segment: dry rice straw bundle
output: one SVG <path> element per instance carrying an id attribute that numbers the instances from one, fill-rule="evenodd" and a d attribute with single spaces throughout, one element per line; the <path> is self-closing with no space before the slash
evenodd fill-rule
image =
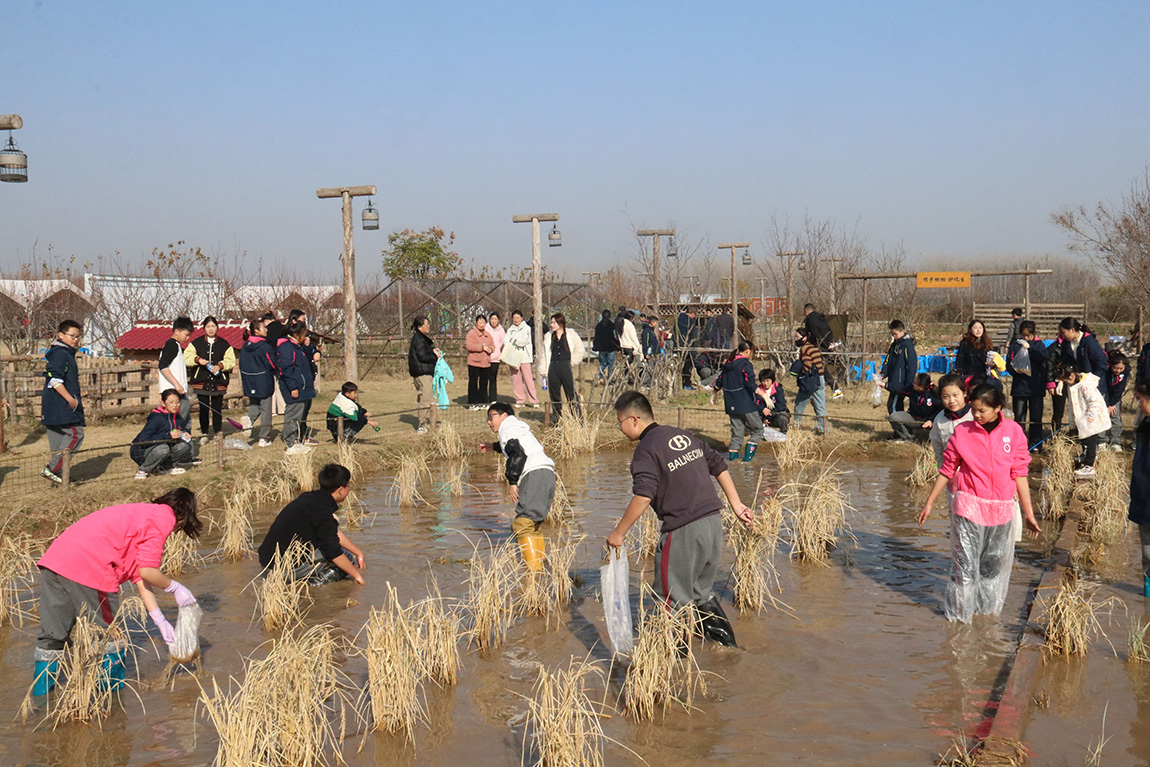
<path id="1" fill-rule="evenodd" d="M 465 484 L 463 480 L 463 475 L 465 471 L 465 465 L 462 459 L 450 462 L 447 467 L 446 479 L 444 486 L 451 497 L 460 497 L 464 495 Z"/>
<path id="2" fill-rule="evenodd" d="M 395 588 L 386 583 L 387 599 L 383 608 L 372 608 L 366 625 L 367 647 L 365 654 L 368 666 L 368 689 L 374 729 L 403 735 L 413 744 L 416 723 L 426 720 L 425 710 L 419 698 L 419 686 L 421 675 L 421 663 L 417 646 L 417 629 L 411 616 L 412 608 L 405 609 L 400 605 Z"/>
<path id="3" fill-rule="evenodd" d="M 417 501 L 422 504 L 426 502 L 418 491 L 423 475 L 427 472 L 425 456 L 420 453 L 404 453 L 399 458 L 398 468 L 391 488 L 388 494 L 388 498 L 399 506 L 408 507 L 415 505 Z"/>
<path id="4" fill-rule="evenodd" d="M 460 617 L 456 610 L 448 608 L 434 577 L 431 583 L 429 596 L 413 605 L 414 619 L 418 641 L 421 678 L 430 679 L 440 685 L 455 685 L 458 681 L 458 674 L 461 664 L 458 642 L 462 633 Z"/>
<path id="5" fill-rule="evenodd" d="M 293 572 L 303 564 L 311 559 L 311 552 L 300 540 L 294 540 L 286 551 L 281 551 L 263 577 L 258 576 L 254 582 L 257 603 L 262 615 L 261 622 L 265 631 L 274 631 L 299 622 L 305 610 L 304 601 L 309 598 L 306 579 L 293 579 Z"/>
<path id="6" fill-rule="evenodd" d="M 350 490 L 348 495 L 343 504 L 344 516 L 344 524 L 350 529 L 358 529 L 362 527 L 364 519 L 368 516 L 367 508 L 366 504 L 362 501 L 355 490 Z"/>
<path id="7" fill-rule="evenodd" d="M 211 693 L 202 687 L 200 702 L 220 737 L 214 767 L 248 767 L 252 765 L 326 765 L 343 762 L 341 751 L 349 709 L 356 711 L 343 691 L 346 682 L 337 668 L 338 643 L 330 626 L 321 624 L 305 630 L 301 626 L 271 642 L 271 649 L 264 660 L 247 660 L 244 682 L 223 693 L 213 678 Z"/>
<path id="8" fill-rule="evenodd" d="M 1053 519 L 1063 518 L 1068 510 L 1068 498 L 1075 485 L 1074 468 L 1074 457 L 1077 451 L 1076 443 L 1061 433 L 1049 439 L 1045 449 L 1044 458 L 1045 468 L 1042 487 L 1042 499 L 1046 515 Z"/>
<path id="9" fill-rule="evenodd" d="M 907 477 L 906 481 L 912 487 L 920 488 L 929 486 L 933 484 L 938 474 L 934 451 L 930 445 L 918 447 L 914 468 Z"/>
<path id="10" fill-rule="evenodd" d="M 189 568 L 202 566 L 204 558 L 198 553 L 197 540 L 181 532 L 169 534 L 165 542 L 160 568 L 164 573 L 174 576 L 180 576 Z"/>
<path id="11" fill-rule="evenodd" d="M 838 545 L 838 538 L 842 533 L 850 534 L 846 519 L 846 511 L 850 508 L 839 482 L 837 470 L 831 465 L 820 471 L 810 484 L 793 483 L 786 488 L 793 503 L 788 524 L 791 541 L 791 558 L 827 564 L 828 553 Z"/>
<path id="12" fill-rule="evenodd" d="M 593 674 L 602 678 L 602 671 L 591 662 L 572 659 L 567 668 L 550 673 L 540 664 L 532 698 L 528 702 L 528 726 L 525 732 L 525 752 L 527 733 L 531 734 L 535 748 L 534 767 L 600 767 L 604 766 L 603 749 L 607 738 L 601 726 L 598 715 L 587 693 L 586 678 Z"/>
<path id="13" fill-rule="evenodd" d="M 1150 620 L 1144 623 L 1140 620 L 1136 619 L 1130 633 L 1128 645 L 1129 649 L 1128 656 L 1128 661 L 1140 663 L 1150 661 L 1150 643 L 1147 642 L 1147 633 L 1150 628 Z"/>
<path id="14" fill-rule="evenodd" d="M 582 454 L 594 453 L 598 447 L 600 431 L 603 423 L 603 415 L 589 415 L 584 411 L 575 413 L 573 408 L 568 408 L 564 412 L 556 428 L 546 433 L 543 438 L 549 454 L 557 455 L 564 459 L 570 459 Z"/>
<path id="15" fill-rule="evenodd" d="M 568 534 L 548 541 L 542 571 L 530 572 L 525 565 L 521 568 L 522 591 L 516 603 L 517 611 L 523 614 L 546 616 L 548 627 L 554 616 L 558 628 L 560 614 L 564 605 L 569 602 L 573 591 L 573 585 L 570 573 L 578 547 L 584 536 L 573 538 Z"/>
<path id="16" fill-rule="evenodd" d="M 1126 494 L 1130 482 L 1123 475 L 1123 467 L 1121 459 L 1113 453 L 1100 453 L 1095 464 L 1096 475 L 1086 488 L 1086 508 L 1082 516 L 1080 531 L 1093 543 L 1107 545 L 1115 544 L 1125 540 L 1128 530 Z"/>
<path id="17" fill-rule="evenodd" d="M 494 546 L 488 556 L 480 556 L 477 545 L 470 563 L 468 609 L 472 619 L 472 626 L 468 636 L 482 651 L 501 646 L 516 612 L 516 591 L 520 582 L 521 568 L 518 549 L 513 540 Z"/>
<path id="18" fill-rule="evenodd" d="M 571 501 L 570 496 L 562 479 L 555 471 L 556 488 L 551 510 L 546 519 L 551 524 L 559 526 L 569 526 L 574 520 L 574 507 Z"/>
<path id="19" fill-rule="evenodd" d="M 657 710 L 664 711 L 673 704 L 688 710 L 692 707 L 695 695 L 706 693 L 705 679 L 694 655 L 691 643 L 698 621 L 697 609 L 691 604 L 671 608 L 646 584 L 642 586 L 637 636 L 623 688 L 623 706 L 626 713 L 638 720 L 652 720 Z"/>
<path id="20" fill-rule="evenodd" d="M 252 538 L 253 530 L 251 516 L 251 508 L 256 491 L 254 486 L 240 484 L 224 500 L 223 530 L 220 547 L 223 556 L 230 561 L 239 561 L 252 547 Z"/>
<path id="21" fill-rule="evenodd" d="M 316 489 L 316 472 L 312 457 L 312 453 L 309 451 L 301 453 L 286 454 L 282 460 L 283 473 L 289 477 L 299 492 L 308 492 Z"/>
<path id="22" fill-rule="evenodd" d="M 787 433 L 785 442 L 776 443 L 776 461 L 780 469 L 790 469 L 800 466 L 814 458 L 817 452 L 815 442 L 815 437 L 812 431 L 799 428 L 790 428 Z"/>
<path id="23" fill-rule="evenodd" d="M 734 585 L 734 602 L 742 610 L 761 611 L 768 603 L 778 609 L 790 610 L 785 604 L 775 598 L 774 593 L 782 591 L 774 560 L 783 514 L 782 504 L 777 497 L 772 497 L 756 512 L 752 525 L 748 526 L 735 516 L 729 506 L 724 508 L 724 519 L 728 532 L 728 539 L 734 551 L 734 564 L 732 570 Z"/>
<path id="24" fill-rule="evenodd" d="M 942 755 L 937 763 L 937 767 L 1022 767 L 1029 763 L 1029 750 L 1020 740 L 991 736 L 974 748 L 969 747 L 964 739 L 956 738 L 946 753 Z"/>
<path id="25" fill-rule="evenodd" d="M 661 536 L 661 522 L 652 508 L 648 507 L 643 513 L 635 526 L 636 534 L 630 539 L 634 542 L 633 557 L 638 561 L 654 556 L 657 547 Z"/>
<path id="26" fill-rule="evenodd" d="M 439 422 L 433 431 L 431 441 L 434 452 L 442 458 L 452 461 L 456 461 L 462 459 L 464 455 L 464 443 L 463 439 L 454 423 L 448 419 Z"/>
<path id="27" fill-rule="evenodd" d="M 1109 613 L 1118 602 L 1112 597 L 1102 600 L 1097 599 L 1083 590 L 1074 571 L 1068 570 L 1054 597 L 1045 601 L 1043 613 L 1039 621 L 1045 631 L 1044 654 L 1048 656 L 1083 657 L 1087 655 L 1092 637 L 1107 637 L 1097 616 L 1104 611 Z"/>
<path id="28" fill-rule="evenodd" d="M 29 596 L 26 600 L 22 595 L 28 590 L 35 579 L 38 572 L 32 552 L 32 541 L 27 535 L 14 538 L 5 536 L 0 544 L 0 626 L 11 625 L 23 625 L 24 620 L 31 617 L 31 613 L 35 606 L 36 598 Z"/>
<path id="29" fill-rule="evenodd" d="M 347 468 L 352 475 L 353 479 L 359 479 L 362 475 L 362 470 L 360 462 L 356 456 L 354 447 L 351 442 L 344 441 L 337 444 L 337 463 Z"/>

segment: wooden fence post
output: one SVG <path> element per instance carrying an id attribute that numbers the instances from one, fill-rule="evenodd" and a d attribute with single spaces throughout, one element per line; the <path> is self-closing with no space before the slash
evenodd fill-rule
<path id="1" fill-rule="evenodd" d="M 224 447 L 224 437 L 222 431 L 218 436 L 218 467 L 222 468 L 225 464 Z"/>
<path id="2" fill-rule="evenodd" d="M 71 467 L 72 451 L 69 449 L 64 449 L 62 456 L 62 466 L 61 470 L 62 488 L 65 490 L 69 489 L 71 478 Z"/>
<path id="3" fill-rule="evenodd" d="M 544 428 L 548 428 L 550 426 L 551 416 L 551 402 L 548 400 L 543 403 Z"/>
<path id="4" fill-rule="evenodd" d="M 429 411 L 428 430 L 434 430 L 437 428 L 438 414 L 438 407 L 436 403 L 432 403 L 429 407 Z"/>
<path id="5" fill-rule="evenodd" d="M 344 439 L 344 417 L 341 415 L 336 417 L 337 423 L 337 443 L 343 443 Z"/>
<path id="6" fill-rule="evenodd" d="M 681 406 L 677 406 L 677 425 L 680 429 L 684 428 L 684 408 Z"/>

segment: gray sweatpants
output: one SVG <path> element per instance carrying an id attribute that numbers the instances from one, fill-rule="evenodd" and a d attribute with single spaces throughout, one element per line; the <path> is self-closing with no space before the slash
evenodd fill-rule
<path id="1" fill-rule="evenodd" d="M 519 499 L 515 509 L 516 517 L 525 517 L 538 524 L 544 520 L 550 511 L 553 503 L 556 489 L 556 476 L 553 470 L 540 468 L 522 475 L 519 480 L 518 485 Z"/>
<path id="2" fill-rule="evenodd" d="M 41 568 L 41 589 L 39 607 L 41 629 L 36 648 L 43 650 L 63 650 L 78 617 L 85 612 L 94 620 L 105 626 L 110 624 L 114 615 L 116 594 L 100 591 L 77 583 L 50 570 Z"/>
<path id="3" fill-rule="evenodd" d="M 249 398 L 249 406 L 248 417 L 253 427 L 258 422 L 261 424 L 258 432 L 258 439 L 268 440 L 270 437 L 271 429 L 273 397 L 260 398 Z"/>
<path id="4" fill-rule="evenodd" d="M 722 535 L 721 514 L 716 512 L 671 531 L 662 533 L 655 552 L 656 570 L 654 576 L 654 584 L 657 591 L 672 604 L 677 606 L 689 603 L 702 604 L 713 596 L 713 585 L 722 552 Z"/>
<path id="5" fill-rule="evenodd" d="M 1102 434 L 1102 444 L 1116 445 L 1120 447 L 1123 427 L 1122 420 L 1121 402 L 1117 409 L 1116 415 L 1111 418 L 1112 426 L 1110 430 Z"/>
<path id="6" fill-rule="evenodd" d="M 84 440 L 84 427 L 77 425 L 69 426 L 50 426 L 46 427 L 50 456 L 47 468 L 57 475 L 61 474 L 63 462 L 63 451 L 67 449 L 73 452 L 78 451 Z"/>
<path id="7" fill-rule="evenodd" d="M 290 447 L 305 436 L 300 432 L 307 403 L 305 399 L 286 403 L 284 414 L 283 438 L 286 445 Z"/>
<path id="8" fill-rule="evenodd" d="M 139 466 L 140 470 L 148 474 L 154 474 L 160 471 L 169 469 L 179 463 L 187 463 L 195 460 L 198 453 L 198 443 L 179 440 L 173 443 L 164 443 L 153 445 L 145 451 L 143 462 Z"/>
<path id="9" fill-rule="evenodd" d="M 729 445 L 729 452 L 735 453 L 741 451 L 744 440 L 744 434 L 749 431 L 749 435 L 746 439 L 747 444 L 753 446 L 758 444 L 763 436 L 764 428 L 761 414 L 756 411 L 746 413 L 729 415 L 731 430 L 731 439 Z"/>

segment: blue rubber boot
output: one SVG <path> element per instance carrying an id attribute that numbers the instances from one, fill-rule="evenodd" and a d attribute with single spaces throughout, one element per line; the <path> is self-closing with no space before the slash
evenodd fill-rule
<path id="1" fill-rule="evenodd" d="M 747 444 L 745 448 L 743 459 L 744 462 L 750 462 L 753 458 L 757 449 L 757 444 Z"/>
<path id="2" fill-rule="evenodd" d="M 102 684 L 106 685 L 105 689 L 116 691 L 122 689 L 125 683 L 125 672 L 123 652 L 111 645 L 106 651 L 101 660 Z"/>
<path id="3" fill-rule="evenodd" d="M 732 462 L 738 460 L 739 456 L 739 451 L 728 451 L 728 460 Z"/>
<path id="4" fill-rule="evenodd" d="M 1150 577 L 1144 577 L 1144 595 L 1146 598 L 1150 598 Z"/>
<path id="5" fill-rule="evenodd" d="M 62 655 L 63 650 L 48 650 L 36 648 L 34 652 L 34 679 L 32 687 L 32 694 L 38 696 L 43 696 L 55 687 L 58 678 L 59 668 L 59 660 Z"/>

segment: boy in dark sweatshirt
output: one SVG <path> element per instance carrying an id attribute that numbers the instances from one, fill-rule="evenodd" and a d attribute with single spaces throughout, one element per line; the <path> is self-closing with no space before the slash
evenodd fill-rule
<path id="1" fill-rule="evenodd" d="M 349 578 L 360 584 L 365 582 L 361 572 L 365 565 L 364 554 L 340 529 L 336 513 L 339 506 L 350 494 L 351 472 L 340 464 L 331 463 L 324 466 L 318 474 L 318 490 L 303 493 L 283 508 L 270 527 L 258 550 L 261 567 L 268 568 L 284 553 L 295 539 L 312 548 L 310 557 L 292 572 L 293 578 L 299 580 L 306 579 L 310 585 L 320 585 Z"/>
<path id="2" fill-rule="evenodd" d="M 888 414 L 903 410 L 905 397 L 911 392 L 913 380 L 917 370 L 917 355 L 913 340 L 901 320 L 894 320 L 888 323 L 892 341 L 880 372 L 884 382 L 884 387 L 888 392 Z"/>
<path id="3" fill-rule="evenodd" d="M 633 496 L 617 526 L 607 537 L 607 546 L 621 548 L 627 532 L 650 505 L 662 523 L 660 539 L 656 550 L 655 587 L 670 605 L 693 603 L 700 613 L 700 626 L 703 635 L 726 646 L 736 646 L 733 630 L 712 589 L 722 550 L 721 502 L 714 490 L 712 476 L 716 479 L 738 517 L 749 526 L 753 520 L 753 511 L 742 503 L 723 456 L 689 432 L 675 427 L 656 423 L 650 403 L 641 392 L 627 391 L 614 403 L 620 429 L 631 442 L 637 442 L 631 465 Z"/>
<path id="4" fill-rule="evenodd" d="M 72 320 L 64 320 L 58 325 L 57 338 L 49 347 L 45 355 L 45 385 L 42 392 L 41 421 L 46 428 L 50 453 L 49 463 L 42 469 L 41 476 L 57 484 L 62 483 L 63 450 L 77 451 L 84 440 L 85 418 L 81 398 L 77 364 L 75 358 L 82 331 L 80 324 Z"/>

